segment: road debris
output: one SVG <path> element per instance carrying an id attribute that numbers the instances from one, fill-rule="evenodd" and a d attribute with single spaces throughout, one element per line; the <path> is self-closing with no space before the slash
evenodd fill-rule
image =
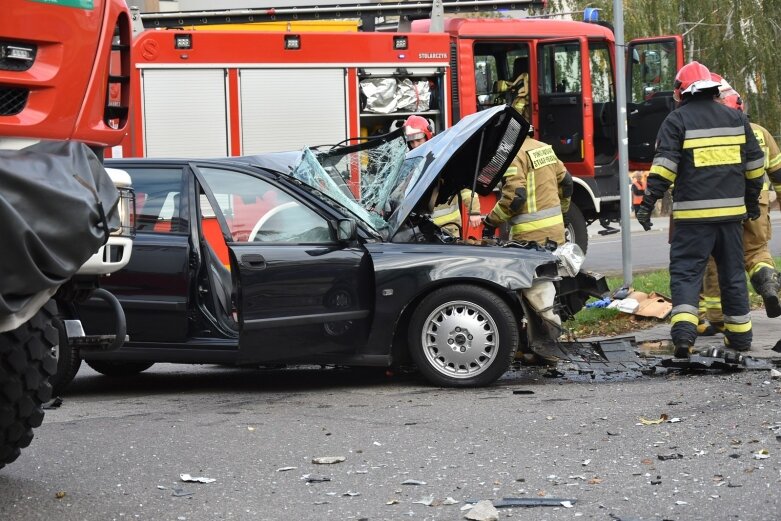
<path id="1" fill-rule="evenodd" d="M 161 485 L 157 485 L 157 489 L 162 490 L 167 490 L 168 488 L 168 487 Z"/>
<path id="2" fill-rule="evenodd" d="M 648 419 L 641 416 L 637 418 L 641 423 L 637 425 L 658 425 L 666 422 L 669 418 L 667 414 L 664 413 L 660 415 L 659 419 Z"/>
<path id="3" fill-rule="evenodd" d="M 688 505 L 688 502 L 679 500 L 675 502 L 675 504 L 680 506 L 683 505 Z"/>
<path id="4" fill-rule="evenodd" d="M 577 499 L 549 497 L 530 497 L 526 498 L 510 497 L 504 497 L 504 498 L 490 501 L 495 508 L 531 507 L 548 506 L 554 506 L 552 507 L 562 506 L 565 502 L 573 506 L 577 501 Z M 465 500 L 466 506 L 470 504 L 478 504 L 483 501 L 473 499 Z"/>
<path id="5" fill-rule="evenodd" d="M 435 502 L 435 499 L 433 495 L 429 496 L 427 496 L 420 499 L 412 502 L 414 504 L 421 504 L 425 506 L 433 506 Z"/>
<path id="6" fill-rule="evenodd" d="M 301 479 L 306 481 L 308 483 L 319 483 L 332 481 L 330 477 L 313 475 L 311 474 L 304 474 Z"/>
<path id="7" fill-rule="evenodd" d="M 215 482 L 216 480 L 215 478 L 201 477 L 194 477 L 189 474 L 180 474 L 180 478 L 183 482 L 202 483 L 206 484 Z"/>
<path id="8" fill-rule="evenodd" d="M 399 500 L 397 499 L 391 499 L 386 502 L 386 505 L 392 505 L 399 504 Z"/>
<path id="9" fill-rule="evenodd" d="M 672 453 L 674 454 L 665 455 L 659 454 L 661 455 L 657 455 L 658 460 L 663 461 L 670 460 L 683 459 L 683 454 L 677 453 Z"/>
<path id="10" fill-rule="evenodd" d="M 404 481 L 400 484 L 404 485 L 419 486 L 428 484 L 424 481 L 422 481 L 413 479 L 409 479 Z"/>
<path id="11" fill-rule="evenodd" d="M 523 389 L 517 389 L 512 392 L 515 395 L 535 395 L 534 391 Z"/>
<path id="12" fill-rule="evenodd" d="M 177 497 L 190 497 L 194 495 L 194 493 L 180 488 L 174 488 L 172 491 L 172 496 Z"/>
<path id="13" fill-rule="evenodd" d="M 346 457 L 340 456 L 328 456 L 324 457 L 316 457 L 312 459 L 312 463 L 315 464 L 327 465 L 340 463 L 346 461 Z"/>
<path id="14" fill-rule="evenodd" d="M 299 467 L 293 466 L 287 466 L 285 467 L 281 467 L 277 469 L 276 468 L 276 472 L 284 472 L 297 469 Z"/>
<path id="15" fill-rule="evenodd" d="M 769 457 L 769 451 L 766 449 L 762 449 L 752 453 L 752 457 L 757 460 L 768 459 Z"/>
<path id="16" fill-rule="evenodd" d="M 66 496 L 66 492 L 62 491 L 59 491 L 55 493 L 55 498 L 58 499 L 62 499 Z"/>
<path id="17" fill-rule="evenodd" d="M 581 464 L 582 466 L 586 466 L 590 464 L 591 460 L 592 459 L 587 459 L 581 462 Z"/>
<path id="18" fill-rule="evenodd" d="M 445 498 L 442 503 L 444 505 L 451 505 L 458 504 L 460 501 L 449 496 Z"/>
<path id="19" fill-rule="evenodd" d="M 348 491 L 344 493 L 343 492 L 342 496 L 349 497 L 353 497 L 360 496 L 360 493 L 358 492 Z"/>
<path id="20" fill-rule="evenodd" d="M 499 517 L 499 513 L 490 500 L 483 500 L 478 502 L 470 509 L 466 513 L 464 517 L 467 519 L 475 521 L 498 521 Z"/>
<path id="21" fill-rule="evenodd" d="M 770 376 L 771 379 L 781 379 L 781 371 L 780 371 L 776 369 L 771 369 Z"/>

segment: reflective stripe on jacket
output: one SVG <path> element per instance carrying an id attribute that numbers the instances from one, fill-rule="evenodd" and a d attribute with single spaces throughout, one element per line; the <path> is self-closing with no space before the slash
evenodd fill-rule
<path id="1" fill-rule="evenodd" d="M 765 155 L 765 159 L 764 166 L 766 173 L 764 180 L 763 191 L 760 201 L 761 204 L 769 204 L 769 195 L 770 183 L 776 193 L 781 197 L 781 150 L 770 132 L 762 126 L 752 122 L 750 124 L 761 148 Z"/>
<path id="2" fill-rule="evenodd" d="M 673 199 L 673 220 L 686 222 L 714 222 L 743 220 L 746 215 L 745 202 L 760 197 L 764 172 L 764 156 L 746 117 L 743 113 L 720 104 L 707 96 L 696 96 L 684 102 L 664 120 L 657 139 L 657 149 L 647 182 L 647 190 L 658 200 L 674 182 Z"/>
<path id="3" fill-rule="evenodd" d="M 510 233 L 512 239 L 532 240 L 540 242 L 548 238 L 559 243 L 564 243 L 564 231 L 562 211 L 568 211 L 573 188 L 571 176 L 556 156 L 551 146 L 527 137 L 503 179 L 502 195 L 486 219 L 495 226 L 505 222 L 511 223 Z"/>
<path id="4" fill-rule="evenodd" d="M 431 215 L 432 220 L 437 226 L 442 227 L 452 224 L 456 225 L 460 227 L 462 224 L 459 203 L 459 197 L 453 196 L 447 203 L 436 206 Z M 463 189 L 461 192 L 461 199 L 468 210 L 470 215 L 480 215 L 480 204 L 477 194 L 473 198 L 471 189 Z"/>

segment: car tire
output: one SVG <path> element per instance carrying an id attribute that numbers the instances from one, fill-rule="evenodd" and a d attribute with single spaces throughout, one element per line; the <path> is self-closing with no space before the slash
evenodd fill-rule
<path id="1" fill-rule="evenodd" d="M 87 365 L 96 371 L 106 376 L 115 377 L 124 377 L 133 376 L 138 374 L 153 366 L 155 362 L 110 361 L 112 360 L 86 360 Z"/>
<path id="2" fill-rule="evenodd" d="M 64 323 L 61 318 L 56 318 L 54 324 L 58 331 L 58 345 L 53 348 L 53 354 L 57 362 L 57 371 L 50 379 L 50 383 L 52 387 L 52 395 L 57 396 L 61 395 L 72 381 L 80 368 L 82 362 L 78 347 L 69 345 Z"/>
<path id="3" fill-rule="evenodd" d="M 519 343 L 519 330 L 517 318 L 506 302 L 496 294 L 483 288 L 471 285 L 454 285 L 436 290 L 423 299 L 413 313 L 408 334 L 410 353 L 417 367 L 427 380 L 434 384 L 447 387 L 475 387 L 488 385 L 496 381 L 508 368 L 512 362 Z M 447 328 L 445 334 L 434 335 L 442 328 Z"/>
<path id="4" fill-rule="evenodd" d="M 0 333 L 0 468 L 18 459 L 21 449 L 27 447 L 33 439 L 33 429 L 41 425 L 44 415 L 42 404 L 51 398 L 52 390 L 48 379 L 55 373 L 57 366 L 51 350 L 58 343 L 58 332 L 52 322 L 57 312 L 56 304 L 51 300 L 30 320 L 13 331 Z"/>
<path id="5" fill-rule="evenodd" d="M 586 222 L 582 212 L 574 203 L 571 203 L 570 207 L 567 213 L 567 217 L 569 223 L 565 230 L 568 237 L 567 238 L 570 242 L 574 242 L 580 247 L 584 254 L 587 252 L 588 246 L 588 234 Z"/>

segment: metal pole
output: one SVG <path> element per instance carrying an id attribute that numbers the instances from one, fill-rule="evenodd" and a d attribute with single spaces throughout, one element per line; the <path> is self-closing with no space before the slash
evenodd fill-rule
<path id="1" fill-rule="evenodd" d="M 630 194 L 628 171 L 628 148 L 627 115 L 626 110 L 627 104 L 625 62 L 626 52 L 625 48 L 622 0 L 614 0 L 614 29 L 616 52 L 616 91 L 619 173 L 620 195 L 620 212 L 622 239 L 622 259 L 624 286 L 629 287 L 632 282 L 631 233 Z"/>

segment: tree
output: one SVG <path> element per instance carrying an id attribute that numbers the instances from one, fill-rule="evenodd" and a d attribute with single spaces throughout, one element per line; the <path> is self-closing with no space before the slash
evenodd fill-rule
<path id="1" fill-rule="evenodd" d="M 624 0 L 625 39 L 671 34 L 682 34 L 684 38 L 685 61 L 697 60 L 724 77 L 742 96 L 754 121 L 766 127 L 776 136 L 781 136 L 781 63 L 776 56 L 781 39 L 781 0 Z M 600 19 L 613 22 L 613 0 L 552 0 L 550 12 L 582 11 L 585 6 L 601 8 Z"/>

